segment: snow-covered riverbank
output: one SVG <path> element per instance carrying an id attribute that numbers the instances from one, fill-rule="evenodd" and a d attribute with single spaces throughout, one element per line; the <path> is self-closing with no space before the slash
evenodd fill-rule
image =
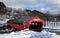
<path id="1" fill-rule="evenodd" d="M 51 33 L 44 30 L 40 32 L 29 31 L 28 29 L 28 31 L 24 31 L 14 32 L 7 34 L 0 34 L 0 38 L 60 38 L 59 35 L 54 34 L 56 33 Z"/>

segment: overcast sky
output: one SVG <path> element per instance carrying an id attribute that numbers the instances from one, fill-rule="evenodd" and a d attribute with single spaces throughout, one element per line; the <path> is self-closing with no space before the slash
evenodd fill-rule
<path id="1" fill-rule="evenodd" d="M 43 10 L 41 11 L 48 10 L 52 10 L 50 9 L 59 10 L 60 12 L 59 8 L 60 10 L 60 0 L 0 0 L 0 1 L 4 2 L 7 7 L 11 7 L 18 8 L 25 8 L 33 10 L 31 9 L 35 10 L 33 9 L 38 10 Z"/>

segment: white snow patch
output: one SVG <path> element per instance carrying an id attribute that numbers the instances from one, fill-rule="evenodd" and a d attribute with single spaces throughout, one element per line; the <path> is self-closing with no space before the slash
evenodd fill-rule
<path id="1" fill-rule="evenodd" d="M 59 36 L 54 33 L 52 33 L 48 32 L 44 30 L 40 32 L 28 31 L 24 31 L 14 32 L 7 34 L 0 34 L 0 38 L 60 38 Z"/>
<path id="2" fill-rule="evenodd" d="M 4 24 L 8 22 L 7 21 L 10 19 L 2 19 L 1 21 L 0 19 L 0 24 Z"/>

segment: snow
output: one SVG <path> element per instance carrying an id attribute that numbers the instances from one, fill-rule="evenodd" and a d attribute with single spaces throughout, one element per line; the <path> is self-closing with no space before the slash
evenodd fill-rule
<path id="1" fill-rule="evenodd" d="M 0 34 L 0 38 L 60 38 L 59 36 L 54 33 L 51 33 L 44 30 L 40 32 L 36 32 L 28 30 L 22 30 L 24 31 L 14 32 L 7 34 Z"/>
<path id="2" fill-rule="evenodd" d="M 0 20 L 0 26 L 6 25 L 6 24 L 9 19 L 5 18 L 5 19 Z"/>

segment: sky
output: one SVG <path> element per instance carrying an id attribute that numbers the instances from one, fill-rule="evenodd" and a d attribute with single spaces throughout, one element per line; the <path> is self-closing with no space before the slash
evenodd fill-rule
<path id="1" fill-rule="evenodd" d="M 1 1 L 4 3 L 6 3 L 4 4 L 8 7 L 19 8 L 24 8 L 33 10 L 46 11 L 52 10 L 55 11 L 55 10 L 60 11 L 60 0 L 4 0 L 0 0 Z"/>

